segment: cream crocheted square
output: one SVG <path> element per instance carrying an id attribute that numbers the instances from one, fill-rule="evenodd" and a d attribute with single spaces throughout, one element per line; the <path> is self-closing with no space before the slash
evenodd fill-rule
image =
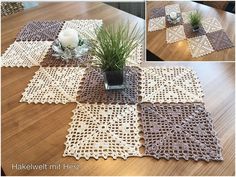
<path id="1" fill-rule="evenodd" d="M 20 102 L 35 103 L 51 103 L 57 103 L 55 104 L 61 103 L 65 104 L 68 102 L 74 102 L 76 101 L 77 91 L 78 91 L 80 82 L 83 76 L 85 70 L 84 68 L 76 67 L 41 67 L 35 74 L 22 95 L 23 96 Z"/>
<path id="2" fill-rule="evenodd" d="M 63 26 L 62 30 L 69 28 L 71 28 L 77 30 L 79 34 L 82 38 L 90 39 L 92 38 L 93 40 L 96 36 L 95 35 L 95 30 L 103 25 L 103 21 L 101 20 L 71 20 L 69 21 L 65 21 L 64 25 Z"/>
<path id="3" fill-rule="evenodd" d="M 181 102 L 185 103 L 186 102 L 203 102 L 203 94 L 200 82 L 195 73 L 191 69 L 183 67 L 152 67 L 148 68 L 143 68 L 141 74 L 141 90 L 142 102 L 155 102 L 164 103 L 164 102 L 168 103 L 172 102 L 176 103 Z"/>
<path id="4" fill-rule="evenodd" d="M 43 59 L 50 47 L 52 43 L 53 42 L 45 41 L 21 41 L 17 42 L 17 41 L 12 44 L 9 47 L 2 56 L 1 59 L 1 66 L 6 67 L 26 67 L 39 66 L 39 64 Z"/>
<path id="5" fill-rule="evenodd" d="M 189 47 L 193 58 L 194 57 L 199 57 L 212 53 L 214 50 L 211 44 L 206 35 L 202 35 L 202 36 L 195 37 L 193 38 L 189 38 L 188 41 Z"/>
<path id="6" fill-rule="evenodd" d="M 184 30 L 184 26 L 182 25 L 177 25 L 179 26 L 175 26 L 168 28 L 167 27 L 166 34 L 166 39 L 167 43 L 172 43 L 186 39 L 186 36 Z"/>
<path id="7" fill-rule="evenodd" d="M 179 4 L 171 4 L 173 5 L 169 5 L 165 6 L 165 11 L 166 15 L 169 15 L 171 11 L 172 13 L 173 11 L 177 13 L 180 13 L 181 12 Z"/>
<path id="8" fill-rule="evenodd" d="M 212 17 L 206 17 L 208 18 L 204 18 L 202 21 L 202 25 L 204 29 L 207 33 L 213 32 L 223 29 L 220 23 L 216 18 Z"/>
<path id="9" fill-rule="evenodd" d="M 159 17 L 155 18 L 149 19 L 148 27 L 148 31 L 150 32 L 160 30 L 165 28 L 166 26 L 166 22 L 165 17 Z"/>
<path id="10" fill-rule="evenodd" d="M 115 105 L 107 104 L 82 104 L 78 103 L 77 107 L 73 112 L 72 122 L 70 124 L 71 127 L 68 130 L 69 133 L 66 137 L 65 150 L 63 156 L 72 156 L 78 159 L 83 158 L 87 159 L 92 158 L 98 159 L 100 156 L 107 160 L 107 157 L 111 157 L 115 159 L 119 157 L 125 159 L 130 156 L 140 156 L 139 149 L 141 145 L 139 141 L 140 138 L 139 133 L 139 128 L 137 108 L 136 105 L 121 105 L 113 104 Z"/>

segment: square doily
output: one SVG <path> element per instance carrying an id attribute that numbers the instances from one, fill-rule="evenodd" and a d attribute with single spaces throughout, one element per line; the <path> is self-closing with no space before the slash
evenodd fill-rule
<path id="1" fill-rule="evenodd" d="M 188 42 L 192 56 L 193 57 L 199 57 L 212 53 L 214 50 L 206 35 L 201 35 L 203 36 L 193 37 L 195 38 L 190 38 L 189 37 Z"/>
<path id="2" fill-rule="evenodd" d="M 204 29 L 207 33 L 213 32 L 223 29 L 220 23 L 217 19 L 213 17 L 214 18 L 210 17 L 206 17 L 208 18 L 204 18 L 202 21 L 202 25 Z"/>
<path id="3" fill-rule="evenodd" d="M 165 6 L 165 11 L 166 15 L 170 15 L 170 12 L 182 13 L 181 12 L 179 4 L 171 4 L 173 5 L 169 5 Z"/>
<path id="4" fill-rule="evenodd" d="M 79 34 L 82 38 L 89 39 L 94 39 L 96 37 L 95 34 L 95 30 L 103 25 L 103 21 L 101 20 L 72 20 L 68 21 L 65 21 L 65 22 L 62 29 L 65 30 L 63 29 L 71 28 L 77 30 Z"/>
<path id="5" fill-rule="evenodd" d="M 165 15 L 165 8 L 163 7 L 159 8 L 155 8 L 151 10 L 150 15 L 150 19 L 153 18 L 164 17 Z"/>
<path id="6" fill-rule="evenodd" d="M 137 108 L 136 105 L 126 105 L 84 104 L 78 104 L 76 108 L 73 112 L 74 114 L 68 130 L 68 134 L 66 137 L 65 150 L 63 156 L 72 156 L 77 159 L 84 158 L 88 160 L 89 158 L 93 158 L 97 159 L 101 157 L 107 160 L 107 157 L 111 157 L 114 159 L 121 158 L 126 159 L 130 156 L 140 156 L 139 149 L 141 145 L 139 141 L 140 138 L 139 133 L 139 128 Z"/>
<path id="7" fill-rule="evenodd" d="M 179 26 L 174 26 L 166 29 L 166 39 L 167 43 L 172 43 L 180 41 L 186 39 L 186 38 L 183 25 L 177 25 Z"/>
<path id="8" fill-rule="evenodd" d="M 78 94 L 77 101 L 81 102 L 82 103 L 96 103 L 117 104 L 115 103 L 122 104 L 136 104 L 138 101 L 139 92 L 140 70 L 138 67 L 126 67 L 124 71 L 125 75 L 125 89 L 121 90 L 114 90 L 106 91 L 105 89 L 103 72 L 98 68 L 90 68 L 87 70 L 80 88 Z"/>
<path id="9" fill-rule="evenodd" d="M 234 45 L 231 41 L 227 35 L 223 30 L 218 30 L 220 31 L 217 31 L 209 33 L 206 34 L 209 41 L 213 47 L 213 49 L 217 51 L 233 47 Z"/>
<path id="10" fill-rule="evenodd" d="M 29 22 L 21 31 L 18 35 L 17 38 L 17 40 L 28 41 L 48 41 L 52 41 L 56 39 L 61 29 L 64 22 L 60 21 L 31 21 L 33 22 Z"/>
<path id="11" fill-rule="evenodd" d="M 151 102 L 168 103 L 175 102 L 173 103 L 183 102 L 181 103 L 190 102 L 203 102 L 203 93 L 200 82 L 196 74 L 191 69 L 183 67 L 152 67 L 148 68 L 142 68 L 141 77 L 141 90 L 142 102 Z"/>
<path id="12" fill-rule="evenodd" d="M 15 41 L 14 43 L 9 46 L 9 47 L 2 56 L 1 59 L 1 66 L 8 67 L 26 67 L 39 66 L 39 64 L 43 59 L 50 47 L 52 43 L 53 42 L 45 41 L 18 41 L 20 42 Z"/>
<path id="13" fill-rule="evenodd" d="M 221 148 L 215 132 L 213 126 L 212 119 L 202 103 L 166 104 L 161 104 L 141 103 L 141 120 L 143 129 L 144 137 L 145 155 L 154 157 L 158 159 L 160 158 L 164 158 L 168 160 L 171 158 L 178 160 L 182 158 L 186 160 L 192 159 L 196 161 L 199 160 L 203 160 L 207 161 L 212 160 L 223 160 L 221 152 Z"/>
<path id="14" fill-rule="evenodd" d="M 35 103 L 35 104 L 40 103 L 44 104 L 45 103 L 57 103 L 55 104 L 61 103 L 65 104 L 69 102 L 75 102 L 76 100 L 77 92 L 79 88 L 79 84 L 83 76 L 85 70 L 84 68 L 76 67 L 41 67 L 35 74 L 22 95 L 20 102 Z"/>
<path id="15" fill-rule="evenodd" d="M 148 29 L 150 32 L 160 30 L 165 28 L 166 26 L 166 21 L 165 17 L 157 17 L 159 18 L 155 18 L 149 19 Z"/>

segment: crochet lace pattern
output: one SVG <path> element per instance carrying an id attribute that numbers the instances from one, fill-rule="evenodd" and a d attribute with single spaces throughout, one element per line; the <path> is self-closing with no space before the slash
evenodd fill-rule
<path id="1" fill-rule="evenodd" d="M 52 43 L 53 42 L 45 41 L 21 41 L 17 42 L 17 41 L 12 44 L 9 47 L 2 56 L 1 59 L 1 66 L 6 67 L 27 67 L 38 66 L 39 64 L 43 59 L 46 54 Z"/>
<path id="2" fill-rule="evenodd" d="M 117 104 L 115 103 L 124 104 L 136 104 L 138 101 L 139 92 L 140 88 L 139 89 L 140 72 L 139 74 L 140 69 L 137 67 L 126 67 L 125 72 L 124 70 L 125 75 L 126 85 L 125 89 L 118 91 L 106 91 L 104 86 L 104 82 L 103 73 L 99 68 L 91 68 L 87 70 L 82 83 L 80 89 L 78 93 L 77 101 L 81 102 L 82 103 L 105 103 L 107 104 L 112 103 Z"/>
<path id="3" fill-rule="evenodd" d="M 148 68 L 142 68 L 141 77 L 141 94 L 143 102 L 157 102 L 161 103 L 180 102 L 184 103 L 187 102 L 203 102 L 203 94 L 200 82 L 195 73 L 191 69 L 184 67 L 152 67 Z"/>
<path id="4" fill-rule="evenodd" d="M 167 159 L 174 158 L 178 161 L 181 157 L 186 160 L 192 159 L 196 160 L 223 160 L 221 152 L 221 148 L 215 132 L 213 128 L 212 120 L 209 113 L 205 111 L 205 106 L 201 103 L 182 103 L 160 104 L 143 103 L 140 105 L 141 109 L 141 117 L 145 143 L 144 142 L 145 150 L 145 155 L 154 157 L 158 159 L 163 158 Z"/>
<path id="5" fill-rule="evenodd" d="M 70 124 L 70 129 L 68 129 L 69 134 L 66 136 L 67 140 L 65 144 L 66 147 L 63 156 L 73 156 L 77 159 L 83 158 L 87 159 L 92 158 L 98 159 L 100 156 L 107 160 L 107 157 L 111 157 L 116 160 L 119 157 L 125 159 L 130 156 L 140 156 L 139 149 L 141 145 L 139 141 L 139 128 L 138 117 L 136 105 L 132 105 L 100 104 L 82 104 L 78 103 L 77 107 L 73 112 L 72 122 Z"/>
<path id="6" fill-rule="evenodd" d="M 45 103 L 57 103 L 55 104 L 61 103 L 65 104 L 68 102 L 75 102 L 76 100 L 77 90 L 78 92 L 80 80 L 82 79 L 85 69 L 86 68 L 74 67 L 41 67 L 35 74 L 22 95 L 23 96 L 20 102 L 35 103 L 35 104 L 40 103 L 44 104 Z"/>

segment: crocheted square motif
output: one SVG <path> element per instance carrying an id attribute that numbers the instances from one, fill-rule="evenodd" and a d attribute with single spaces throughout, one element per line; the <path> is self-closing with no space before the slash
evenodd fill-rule
<path id="1" fill-rule="evenodd" d="M 65 21 L 64 25 L 63 26 L 62 30 L 69 28 L 77 30 L 79 34 L 82 38 L 91 39 L 96 38 L 95 31 L 96 29 L 101 27 L 103 25 L 103 21 L 101 20 L 71 20 L 69 21 Z"/>
<path id="2" fill-rule="evenodd" d="M 199 36 L 192 38 L 187 39 L 188 43 L 192 57 L 199 57 L 212 53 L 214 50 L 211 44 L 206 35 L 201 35 L 203 36 Z"/>
<path id="3" fill-rule="evenodd" d="M 125 159 L 130 156 L 140 156 L 139 147 L 141 146 L 139 134 L 137 109 L 136 105 L 107 105 L 103 104 L 99 105 L 95 104 L 78 104 L 74 112 L 70 126 L 71 126 L 68 130 L 69 133 L 66 137 L 65 150 L 63 156 L 72 156 L 78 159 L 83 158 L 87 159 L 92 158 L 98 159 L 100 156 L 107 160 L 107 157 L 111 157 L 115 159 L 119 157 Z"/>
<path id="4" fill-rule="evenodd" d="M 171 12 L 181 13 L 180 7 L 179 4 L 171 4 L 173 5 L 169 5 L 165 6 L 165 11 L 166 15 L 170 15 Z"/>
<path id="5" fill-rule="evenodd" d="M 159 8 L 155 8 L 151 10 L 150 15 L 150 19 L 154 18 L 163 17 L 165 16 L 165 8 L 163 7 Z"/>
<path id="6" fill-rule="evenodd" d="M 78 58 L 71 58 L 67 60 L 68 61 L 62 59 L 58 57 L 52 56 L 53 55 L 53 51 L 51 48 L 47 53 L 43 60 L 40 64 L 41 66 L 46 67 L 79 67 L 77 66 L 85 67 L 92 62 L 93 57 L 90 55 L 85 55 Z"/>
<path id="7" fill-rule="evenodd" d="M 206 112 L 204 105 L 201 103 L 167 104 L 161 104 L 141 103 L 141 118 L 144 136 L 145 155 L 154 157 L 158 159 L 163 158 L 168 159 L 173 158 L 178 160 L 182 158 L 186 160 L 192 159 L 196 160 L 223 160 L 221 152 L 221 148 L 215 132 L 213 128 L 212 120 L 208 112 Z"/>
<path id="8" fill-rule="evenodd" d="M 166 21 L 165 17 L 157 17 L 159 18 L 155 18 L 149 19 L 148 27 L 148 31 L 151 31 L 149 32 L 160 30 L 165 28 L 166 26 Z"/>
<path id="9" fill-rule="evenodd" d="M 16 40 L 29 41 L 51 41 L 55 40 L 61 29 L 64 22 L 60 21 L 31 21 L 33 22 L 29 22 L 21 31 L 18 35 Z"/>
<path id="10" fill-rule="evenodd" d="M 55 104 L 61 103 L 65 104 L 69 102 L 75 102 L 76 100 L 77 92 L 79 88 L 79 84 L 83 76 L 85 70 L 84 68 L 76 67 L 41 67 L 35 74 L 22 95 L 20 102 L 35 103 L 35 104 L 40 103 L 57 103 Z"/>
<path id="11" fill-rule="evenodd" d="M 157 102 L 161 103 L 165 102 L 167 103 L 174 102 L 176 103 L 181 102 L 185 103 L 186 102 L 203 102 L 203 94 L 200 82 L 195 73 L 191 69 L 183 67 L 152 67 L 148 68 L 143 68 L 141 74 L 141 94 L 143 102 Z"/>
<path id="12" fill-rule="evenodd" d="M 202 25 L 204 29 L 207 33 L 213 32 L 223 29 L 220 23 L 216 18 L 212 17 L 206 17 L 208 18 L 204 18 L 201 23 L 202 23 Z"/>
<path id="13" fill-rule="evenodd" d="M 183 25 L 177 25 L 179 26 L 175 26 L 168 28 L 167 27 L 166 34 L 166 39 L 167 43 L 172 43 L 180 41 L 186 39 L 186 38 Z"/>
<path id="14" fill-rule="evenodd" d="M 221 50 L 229 48 L 234 47 L 234 45 L 231 41 L 227 35 L 223 30 L 218 30 L 220 31 L 210 32 L 212 33 L 207 33 L 206 35 L 214 50 L 218 51 Z"/>
<path id="15" fill-rule="evenodd" d="M 50 47 L 52 43 L 53 42 L 45 41 L 21 41 L 17 42 L 17 41 L 12 44 L 9 47 L 2 56 L 1 59 L 1 66 L 8 67 L 26 67 L 39 66 L 39 64 L 43 59 Z"/>
<path id="16" fill-rule="evenodd" d="M 139 89 L 140 72 L 139 74 L 140 70 L 138 67 L 126 67 L 124 71 L 126 84 L 125 85 L 125 89 L 121 90 L 116 90 L 106 91 L 104 85 L 104 79 L 103 72 L 98 68 L 91 68 L 87 70 L 79 91 L 78 94 L 77 100 L 82 103 L 105 103 L 110 104 L 108 103 L 130 104 L 134 104 L 138 102 L 138 98 L 140 87 Z"/>
<path id="17" fill-rule="evenodd" d="M 189 24 L 185 24 L 183 25 L 184 27 L 184 31 L 187 38 L 191 38 L 199 36 L 205 35 L 206 33 L 203 27 L 202 28 L 202 24 L 199 28 L 198 31 L 194 32 L 193 31 L 192 25 L 188 23 Z"/>

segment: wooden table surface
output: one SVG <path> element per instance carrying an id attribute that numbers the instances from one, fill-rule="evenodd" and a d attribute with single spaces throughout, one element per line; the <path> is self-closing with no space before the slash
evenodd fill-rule
<path id="1" fill-rule="evenodd" d="M 163 7 L 170 4 L 180 4 L 181 11 L 199 10 L 203 16 L 210 17 L 214 17 L 218 19 L 227 34 L 233 43 L 235 44 L 235 16 L 234 14 L 217 9 L 204 5 L 194 2 L 188 2 L 174 1 L 170 2 L 166 1 L 155 1 L 157 2 L 151 1 L 153 2 L 147 2 L 147 7 L 146 5 L 147 11 L 146 21 L 147 39 L 147 49 L 157 56 L 163 60 L 168 61 L 174 61 L 172 60 L 181 61 L 235 61 L 235 48 L 226 49 L 206 55 L 202 57 L 192 58 L 188 45 L 187 40 L 183 40 L 175 43 L 169 44 L 166 43 L 166 31 L 165 29 L 152 32 L 148 32 L 148 27 L 149 17 L 150 13 L 153 8 Z"/>
<path id="2" fill-rule="evenodd" d="M 77 161 L 72 157 L 62 157 L 64 149 L 64 144 L 69 126 L 68 124 L 71 120 L 72 114 L 72 110 L 76 107 L 76 103 L 69 103 L 65 105 L 60 104 L 56 105 L 19 103 L 22 93 L 27 86 L 27 84 L 39 67 L 27 68 L 1 68 L 2 79 L 1 83 L 2 93 L 2 161 L 2 167 L 6 175 L 234 175 L 235 158 L 234 149 L 234 80 L 234 63 L 189 63 L 180 64 L 193 67 L 197 71 L 202 82 L 205 93 L 205 101 L 207 109 L 212 113 L 214 125 L 223 146 L 224 162 L 212 162 L 208 163 L 203 161 L 196 162 L 192 160 L 187 161 L 183 160 L 156 160 L 153 158 L 143 157 L 145 158 L 132 157 L 125 160 L 120 159 L 114 160 L 110 158 L 106 160 L 102 159 L 96 160 L 92 159 L 88 160 L 82 159 Z M 26 22 L 35 19 L 60 19 L 83 18 L 102 18 L 106 24 L 129 19 L 134 23 L 139 22 L 141 26 L 145 21 L 141 19 L 101 3 L 52 3 L 7 17 L 2 20 L 2 52 L 13 42 L 17 33 Z M 41 170 L 12 170 L 12 165 L 21 164 L 74 164 L 79 165 L 79 169 Z M 145 63 L 142 65 L 161 65 L 161 63 Z M 177 63 L 171 63 L 171 65 L 181 65 Z M 168 62 L 162 64 L 168 65 Z"/>

